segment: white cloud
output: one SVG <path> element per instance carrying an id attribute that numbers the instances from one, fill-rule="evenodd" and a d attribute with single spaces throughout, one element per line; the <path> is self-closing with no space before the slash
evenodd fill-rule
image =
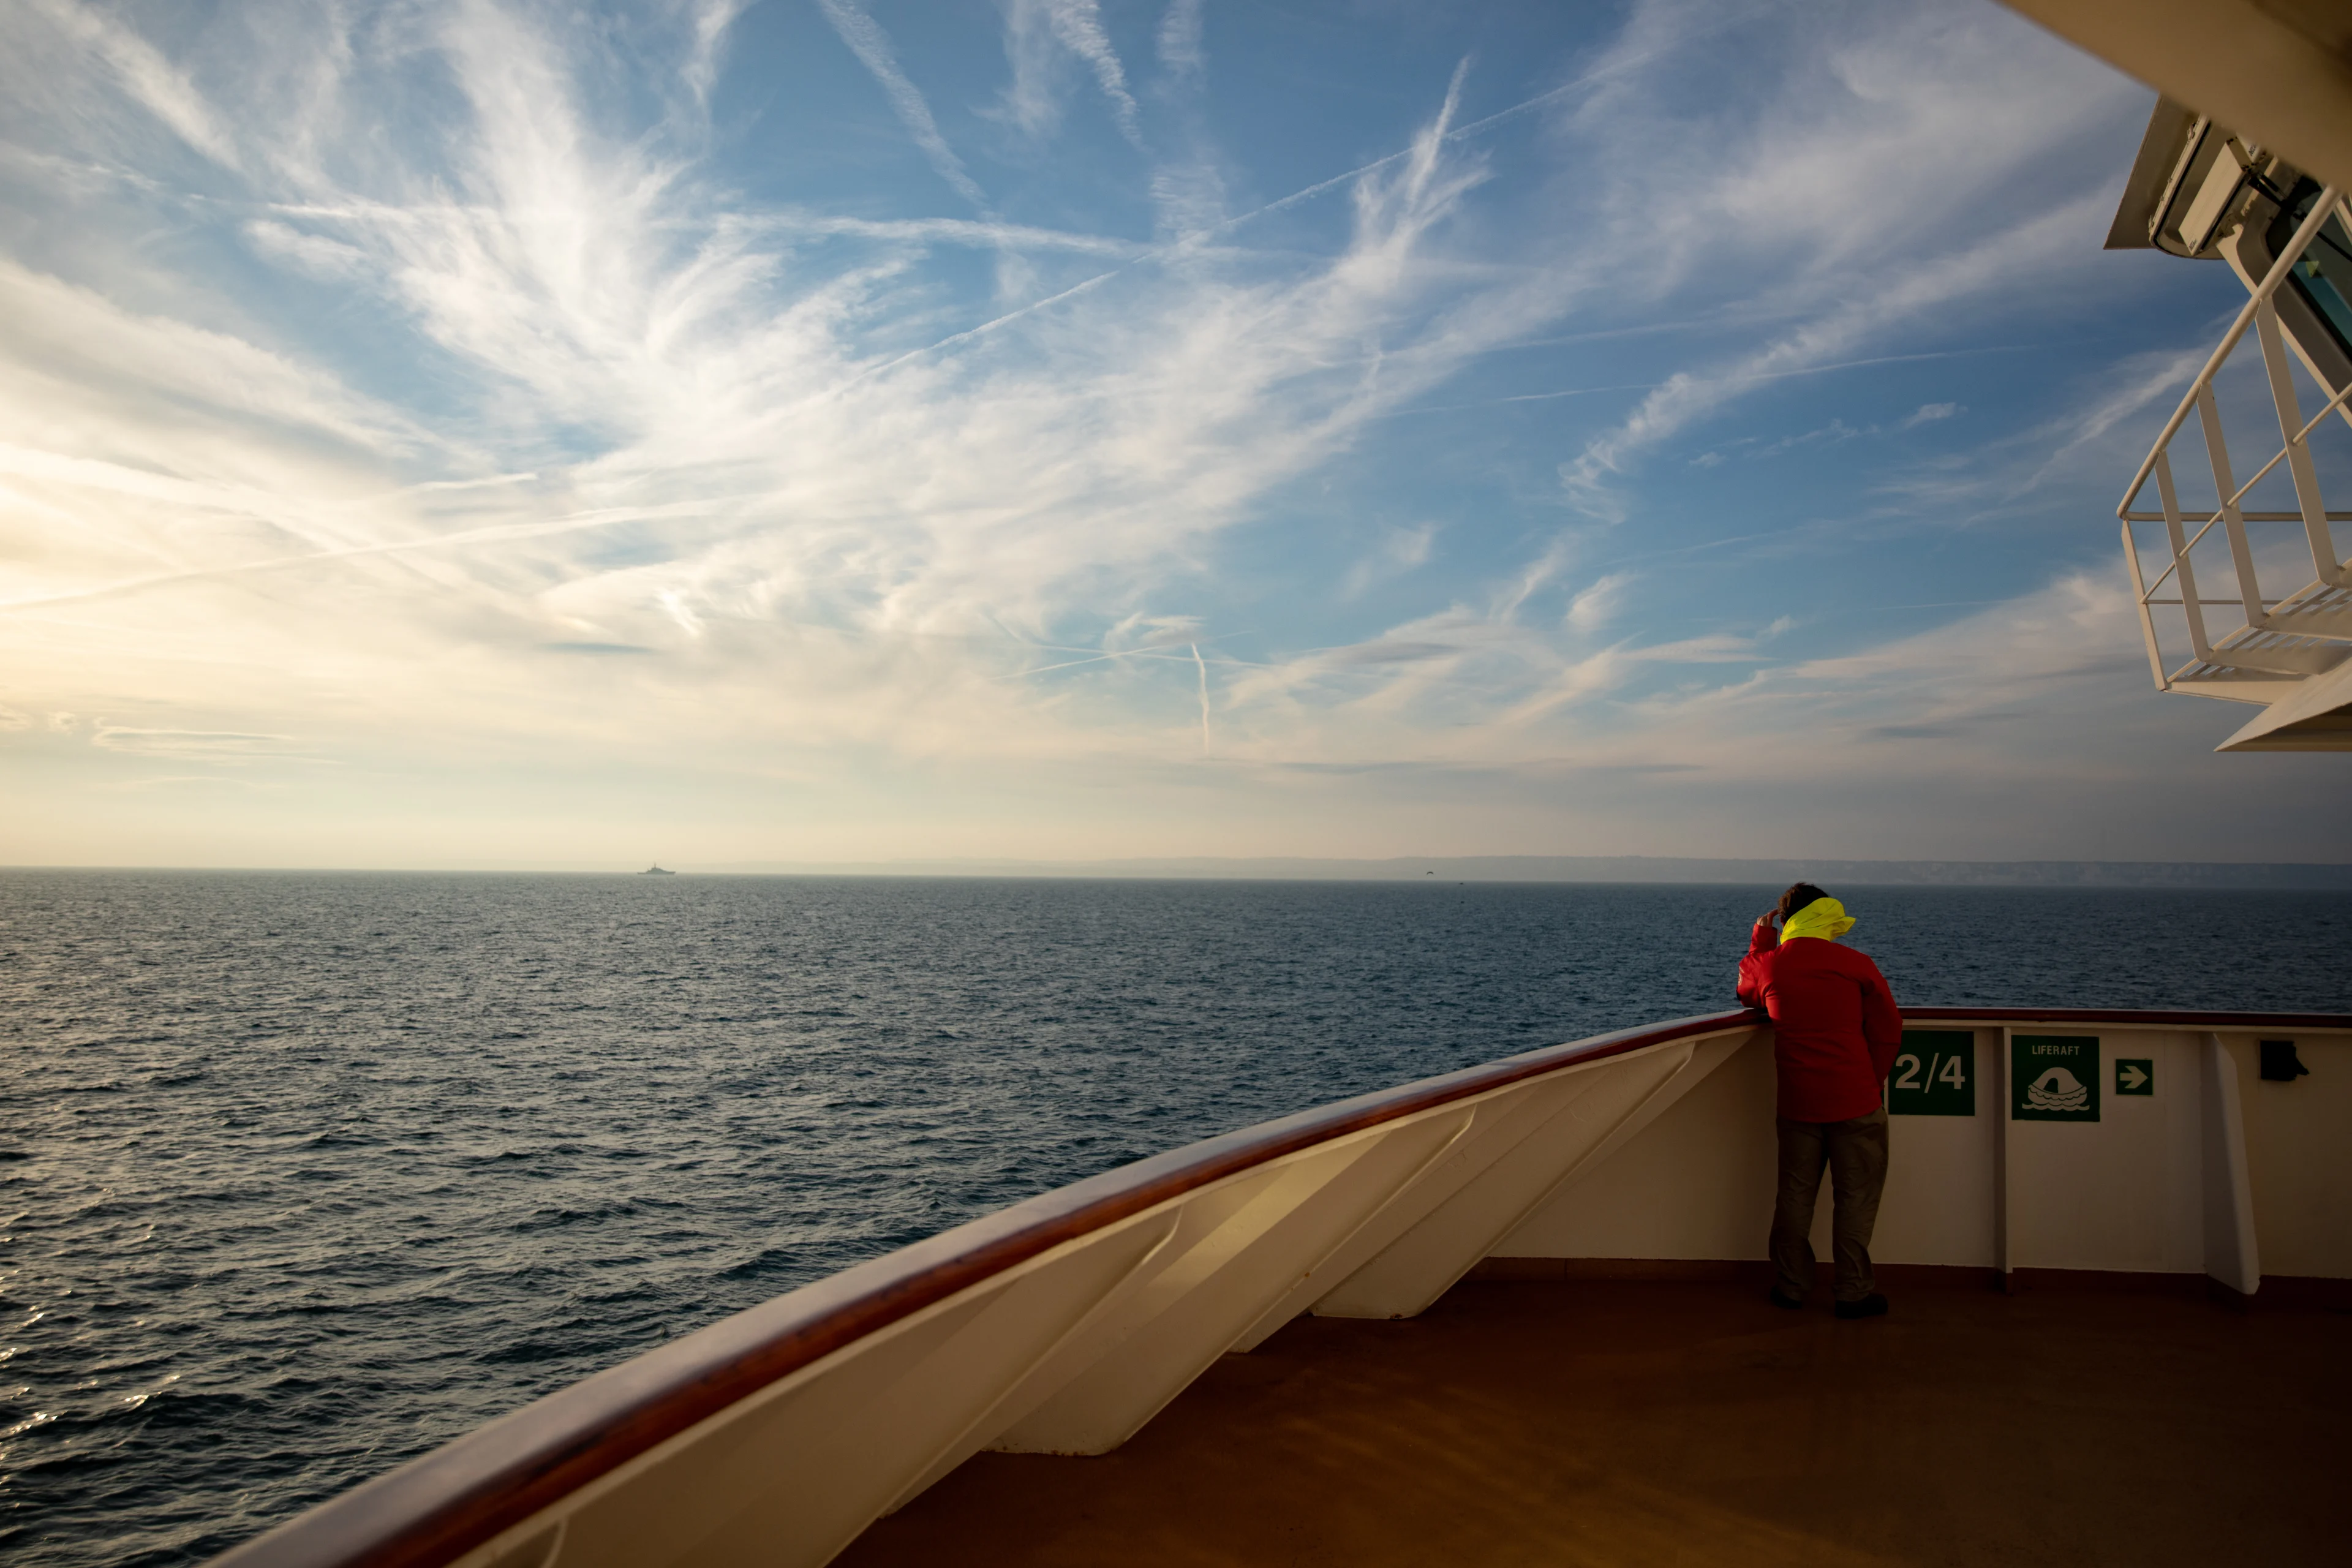
<path id="1" fill-rule="evenodd" d="M 1570 600 L 1565 617 L 1566 627 L 1576 633 L 1591 635 L 1608 624 L 1622 607 L 1625 590 L 1633 580 L 1629 574 L 1609 574 L 1601 576 L 1575 594 Z"/>
<path id="2" fill-rule="evenodd" d="M 387 462 L 426 452 L 454 458 L 465 444 L 435 437 L 402 411 L 353 391 L 330 371 L 226 331 L 128 310 L 100 292 L 0 258 L 0 316 L 9 322 L 0 396 L 5 429 L 42 440 L 46 451 L 17 446 L 0 448 L 0 471 L 59 479 L 71 469 L 109 489 L 152 489 L 180 484 L 227 487 L 219 502 L 242 510 L 256 506 L 304 538 L 318 532 L 293 521 L 307 504 L 294 494 L 266 502 L 253 485 L 259 449 L 310 450 L 312 462 Z"/>
<path id="3" fill-rule="evenodd" d="M 1638 704 L 1634 721 L 1654 744 L 1667 741 L 1678 760 L 1738 765 L 1786 777 L 1833 776 L 1851 762 L 1859 775 L 1884 780 L 1892 768 L 1909 777 L 1957 767 L 1975 774 L 2000 773 L 2042 747 L 2057 767 L 2089 775 L 2126 769 L 2137 748 L 2112 715 L 2147 678 L 2126 590 L 2109 576 L 2068 573 L 2032 593 L 1933 628 L 1853 652 L 1766 667 L 1736 686 L 1688 695 L 1667 693 Z M 1862 761 L 1857 752 L 1880 743 L 1895 729 L 1937 746 L 1906 751 L 1898 760 Z M 2080 725 L 2105 711 L 2102 745 L 2094 751 L 2079 746 Z M 2167 744 L 2180 726 L 2161 724 Z"/>
<path id="4" fill-rule="evenodd" d="M 2202 345 L 2176 351 L 2154 351 L 2128 356 L 2101 380 L 2110 389 L 2089 409 L 2071 418 L 2065 440 L 2054 447 L 2021 488 L 2030 489 L 2066 465 L 2083 449 L 2105 438 L 2127 420 L 2156 405 L 2168 394 L 2184 390 L 2210 354 L 2210 348 Z"/>
<path id="5" fill-rule="evenodd" d="M 1129 87 L 1125 69 L 1104 27 L 1098 0 L 1007 0 L 1004 34 L 1006 55 L 1013 75 L 1004 95 L 1005 110 L 1011 121 L 1032 137 L 1045 136 L 1058 126 L 1062 113 L 1059 80 L 1064 57 L 1075 58 L 1092 75 L 1119 132 L 1133 146 L 1142 147 L 1139 107 Z M 1197 22 L 1192 34 L 1197 47 Z"/>
<path id="6" fill-rule="evenodd" d="M 218 163 L 234 169 L 241 161 L 234 136 L 187 75 L 145 37 L 93 5 L 75 0 L 26 0 L 26 15 L 47 24 L 67 47 L 112 79 L 126 98 L 154 118 L 190 148 Z M 19 70 L 38 60 L 35 48 L 18 50 Z"/>
<path id="7" fill-rule="evenodd" d="M 1612 486 L 1642 455 L 1764 382 L 1853 355 L 1861 345 L 1960 300 L 1996 296 L 2021 277 L 2048 272 L 2073 257 L 2100 197 L 2094 195 L 2041 213 L 1957 252 L 1914 265 L 1891 279 L 1868 282 L 1803 323 L 1731 363 L 1707 371 L 1678 373 L 1645 397 L 1622 424 L 1591 441 L 1578 457 L 1559 468 L 1560 483 L 1582 510 L 1603 519 L 1622 518 L 1624 503 Z"/>
<path id="8" fill-rule="evenodd" d="M 1132 847 L 1155 802 L 1294 802 L 1305 832 L 1340 832 L 1307 778 L 1533 779 L 1552 813 L 1569 772 L 1712 778 L 1749 765 L 1797 790 L 1826 757 L 1869 777 L 1893 728 L 1972 735 L 1966 771 L 2027 770 L 2047 725 L 2001 726 L 1997 704 L 2065 704 L 2109 689 L 2113 606 L 2056 588 L 1969 632 L 1995 651 L 1981 692 L 1952 674 L 1961 644 L 1854 632 L 1839 659 L 1794 658 L 1798 616 L 1649 609 L 1664 572 L 1598 558 L 1624 531 L 1562 520 L 1549 465 L 1565 458 L 1573 499 L 1613 517 L 1656 454 L 1760 387 L 1916 348 L 1904 336 L 2071 264 L 2089 205 L 1985 203 L 2085 110 L 2078 72 L 1933 21 L 1853 13 L 1685 128 L 1645 104 L 1677 89 L 1683 37 L 1726 23 L 1652 5 L 1590 74 L 1608 102 L 1586 114 L 1566 91 L 1503 124 L 1556 139 L 1493 160 L 1458 121 L 1461 81 L 1398 154 L 1233 217 L 1211 136 L 1134 176 L 1160 242 L 993 213 L 871 15 L 853 0 L 823 4 L 935 171 L 979 216 L 761 203 L 707 162 L 709 101 L 735 9 L 717 1 L 666 10 L 672 28 L 625 59 L 557 12 L 428 3 L 317 51 L 140 86 L 93 48 L 58 68 L 87 116 L 42 120 L 57 166 L 107 167 L 159 91 L 235 176 L 233 197 L 136 196 L 300 277 L 301 299 L 333 303 L 330 330 L 191 272 L 168 278 L 97 226 L 83 269 L 0 258 L 0 601 L 9 710 L 110 714 L 102 728 L 10 733 L 92 763 L 229 770 L 262 787 L 331 758 L 340 777 L 524 774 L 558 792 L 657 774 L 754 803 L 726 821 L 943 850 L 984 775 L 1060 854 Z M 1626 420 L 1544 451 L 1525 521 L 1463 510 L 1382 531 L 1242 594 L 1228 541 L 1494 352 L 1656 311 L 1707 327 Z M 1032 2 L 1008 12 L 1009 117 L 1044 133 L 1074 79 L 1134 140 L 1138 99 L 1096 6 Z M 1198 6 L 1160 15 L 1152 126 L 1203 101 Z M 379 49 L 451 95 L 432 136 L 395 134 Z M 2002 472 L 2129 418 L 2129 397 L 2019 445 Z M 609 72 L 642 70 L 656 125 L 616 114 Z M 1738 321 L 1685 300 L 1722 292 L 1726 255 L 1755 294 Z M 1305 623 L 1314 609 L 1403 603 L 1381 626 Z M 998 303 L 969 252 L 1034 269 Z M 1778 440 L 1822 446 L 1870 428 L 1853 415 Z M 1921 156 L 1949 212 L 1892 170 Z M 1951 144 L 1966 102 L 1990 118 L 1973 144 Z M 942 778 L 953 808 L 897 810 Z"/>
<path id="9" fill-rule="evenodd" d="M 1963 412 L 1962 405 L 1955 402 L 1939 402 L 1921 405 L 1912 414 L 1900 422 L 1898 428 L 1908 429 L 1930 423 L 1949 419 Z"/>
<path id="10" fill-rule="evenodd" d="M 1120 242 L 996 225 L 742 213 L 648 142 L 599 132 L 581 102 L 573 46 L 516 12 L 470 6 L 428 27 L 467 115 L 451 159 L 405 167 L 353 103 L 340 132 L 369 144 L 369 183 L 335 185 L 310 169 L 282 175 L 243 233 L 254 247 L 394 311 L 466 392 L 457 407 L 402 415 L 352 392 L 324 366 L 210 329 L 129 312 L 91 290 L 16 268 L 0 271 L 46 336 L 44 445 L 0 453 L 18 499 L 0 525 L 27 538 L 64 512 L 79 520 L 75 545 L 13 584 L 13 647 L 39 647 L 27 671 L 89 702 L 89 669 L 109 668 L 117 696 L 199 705 L 215 673 L 173 660 L 193 647 L 234 648 L 246 711 L 363 702 L 379 722 L 619 741 L 612 713 L 647 703 L 652 725 L 688 732 L 726 709 L 799 747 L 875 743 L 915 753 L 1108 753 L 1137 743 L 1129 652 L 1092 688 L 1003 682 L 1094 614 L 1201 644 L 1194 677 L 1223 657 L 1193 621 L 1150 604 L 1155 582 L 1195 572 L 1202 550 L 1270 488 L 1313 468 L 1489 344 L 1524 335 L 1561 308 L 1555 283 L 1512 274 L 1466 290 L 1431 254 L 1484 172 L 1444 144 L 1451 99 L 1402 160 L 1360 180 L 1346 239 L 1326 261 L 1282 267 L 1194 245 L 1163 267 Z M 872 324 L 937 319 L 910 259 L 938 241 L 1024 243 L 1128 263 L 1063 300 L 921 341 Z M 569 661 L 608 684 L 597 718 L 563 697 L 524 701 L 552 646 L 649 648 L 640 658 Z M 864 244 L 864 260 L 810 270 L 795 247 L 820 231 Z M 1379 570 L 1406 572 L 1428 556 L 1424 528 L 1389 540 Z M 75 614 L 77 635 L 42 645 L 27 615 Z M 176 727 L 120 720 L 108 751 Z M 162 609 L 169 636 L 140 635 Z"/>
<path id="11" fill-rule="evenodd" d="M 2094 62 L 2059 51 L 2020 52 L 2023 24 L 1986 8 L 1895 10 L 1831 5 L 1754 43 L 1766 56 L 1743 59 L 1743 76 L 1779 71 L 1778 91 L 1706 98 L 1712 85 L 1674 53 L 1677 38 L 1722 16 L 1684 0 L 1646 0 L 1592 72 L 1597 88 L 1569 112 L 1577 134 L 1624 151 L 1594 161 L 1612 174 L 1597 249 L 1630 258 L 1621 287 L 1667 300 L 1677 289 L 1736 289 L 1752 310 L 1793 316 L 1796 323 L 1757 349 L 1675 375 L 1559 469 L 1565 491 L 1588 514 L 1612 521 L 1625 515 L 1617 486 L 1645 454 L 1736 399 L 1783 377 L 1847 360 L 1905 329 L 1946 328 L 1956 312 L 2095 262 L 2096 247 L 2083 244 L 2113 197 L 2103 186 L 2021 205 L 2018 196 L 2059 146 L 2115 114 L 2130 91 Z"/>
<path id="12" fill-rule="evenodd" d="M 698 103 L 707 102 L 719 70 L 728 33 L 751 0 L 691 0 L 687 7 L 689 19 L 691 47 L 680 75 Z"/>
<path id="13" fill-rule="evenodd" d="M 285 735 L 142 728 L 112 725 L 101 720 L 94 730 L 91 744 L 103 750 L 183 762 L 240 764 L 260 758 L 282 755 L 291 738 Z"/>
<path id="14" fill-rule="evenodd" d="M 1377 546 L 1352 564 L 1340 585 L 1341 595 L 1349 599 L 1359 596 L 1373 584 L 1384 582 L 1421 567 L 1429 560 L 1437 530 L 1433 522 L 1414 526 L 1389 528 Z"/>
<path id="15" fill-rule="evenodd" d="M 354 247 L 322 236 L 303 232 L 274 220 L 258 219 L 246 225 L 246 235 L 258 251 L 312 276 L 333 280 L 366 280 L 373 272 L 366 253 Z"/>
<path id="16" fill-rule="evenodd" d="M 1674 664 L 1740 664 L 1755 662 L 1759 657 L 1755 639 L 1730 634 L 1714 634 L 1624 650 L 1624 657 L 1633 661 Z"/>
<path id="17" fill-rule="evenodd" d="M 1181 76 L 1198 76 L 1207 66 L 1203 37 L 1202 0 L 1170 0 L 1155 38 L 1160 59 L 1172 71 Z"/>

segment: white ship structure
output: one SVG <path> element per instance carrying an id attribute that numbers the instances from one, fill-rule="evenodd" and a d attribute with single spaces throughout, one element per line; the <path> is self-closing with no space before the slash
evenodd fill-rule
<path id="1" fill-rule="evenodd" d="M 228 1552 L 221 1568 L 719 1568 L 890 1563 L 2316 1561 L 2341 1551 L 2343 1331 L 2317 1308 L 2352 1306 L 2352 1016 L 2238 1013 L 1913 1008 L 1889 1092 L 1896 1152 L 1873 1245 L 1897 1312 L 1868 1326 L 1771 1312 L 1759 1272 L 1774 1171 L 1769 1022 L 1738 1011 L 1631 1028 L 1356 1098 L 1181 1148 L 1030 1200 L 780 1297 L 528 1405 Z M 2346 419 L 2352 363 L 2346 186 L 2352 182 L 2352 20 L 2322 0 L 2020 1 L 2020 8 L 2163 91 L 2110 241 L 2226 262 L 2250 300 L 2129 484 L 2121 516 L 2158 683 L 2259 709 L 2223 749 L 2352 748 L 2352 595 L 2312 446 Z M 2220 408 L 2232 353 L 2252 341 L 2275 449 L 2231 448 Z M 2185 664 L 2158 647 L 2159 610 L 2189 638 Z"/>
<path id="2" fill-rule="evenodd" d="M 2223 742 L 2221 751 L 2352 749 L 2352 582 L 2333 531 L 2352 511 L 2328 508 L 2314 448 L 2331 436 L 2338 455 L 2352 447 L 2352 234 L 2342 190 L 2304 171 L 2284 155 L 2168 99 L 2158 102 L 2107 244 L 2112 248 L 2154 247 L 2185 258 L 2226 260 L 2251 293 L 2131 479 L 2117 512 L 2152 672 L 2160 689 L 2258 705 L 2263 711 Z M 2238 390 L 2259 400 L 2255 427 L 2275 421 L 2277 439 L 2231 452 L 2219 391 L 2249 335 L 2259 352 L 2260 378 L 2237 377 Z M 2175 663 L 2159 636 L 2156 607 L 2177 608 L 2189 658 Z M 2143 552 L 2138 529 L 2161 525 L 2152 551 Z M 2274 595 L 2263 589 L 2264 562 L 2273 585 L 2295 584 Z M 2266 485 L 2284 505 L 2261 505 Z M 2184 489 L 2210 497 L 2185 504 Z"/>

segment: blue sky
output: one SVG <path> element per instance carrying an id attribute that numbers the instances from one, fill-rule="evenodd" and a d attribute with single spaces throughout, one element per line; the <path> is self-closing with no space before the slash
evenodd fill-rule
<path id="1" fill-rule="evenodd" d="M 28 0 L 0 16 L 0 860 L 26 863 L 467 866 L 1013 856 L 1534 853 L 2344 859 L 2352 850 L 2332 758 L 2210 753 L 2252 710 L 2152 692 L 2115 551 L 2114 497 L 2243 292 L 2221 267 L 2099 248 L 2153 95 L 1992 5 L 908 3 L 85 5 Z"/>

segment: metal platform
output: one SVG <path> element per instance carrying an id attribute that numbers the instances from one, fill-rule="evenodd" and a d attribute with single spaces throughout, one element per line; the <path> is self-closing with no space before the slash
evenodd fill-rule
<path id="1" fill-rule="evenodd" d="M 2116 513 L 2152 674 L 2158 689 L 2257 705 L 2264 710 L 2221 745 L 2222 751 L 2352 750 L 2352 572 L 2340 555 L 2331 529 L 2352 513 L 2327 509 L 2313 437 L 2352 428 L 2352 363 L 2342 334 L 2352 328 L 2352 237 L 2339 188 L 2315 188 L 2274 155 L 2160 101 L 2109 245 L 2151 245 L 2191 257 L 2226 258 L 2252 292 L 2133 477 Z M 2218 388 L 2234 351 L 2250 331 L 2259 346 L 2265 416 L 2275 419 L 2280 442 L 2247 476 L 2231 449 Z M 2262 557 L 2274 580 L 2285 565 L 2284 539 L 2268 525 L 2296 524 L 2312 578 L 2282 598 L 2264 593 Z M 2191 649 L 2187 662 L 2172 664 L 2158 626 L 2158 606 L 2176 611 Z M 2184 505 L 2181 482 L 2200 468 L 2210 479 L 2211 504 Z M 2173 448 L 2193 421 L 2204 457 L 2176 467 Z M 2137 526 L 2161 523 L 2159 567 L 2143 557 Z M 2240 610 L 2243 623 L 2226 632 L 2208 627 L 2207 609 Z M 2261 510 L 2249 503 L 2265 483 L 2291 509 Z M 2306 418 L 2298 374 L 2314 384 L 2319 407 Z M 2159 193 L 2148 177 L 2173 166 L 2176 142 L 2179 165 Z M 2231 593 L 2210 597 L 2200 585 L 2200 571 Z"/>

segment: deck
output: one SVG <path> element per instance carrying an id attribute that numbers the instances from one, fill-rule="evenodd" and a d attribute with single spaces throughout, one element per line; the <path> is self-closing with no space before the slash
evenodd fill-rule
<path id="1" fill-rule="evenodd" d="M 1895 1313 L 1884 1321 L 1835 1321 L 1822 1295 L 1801 1315 L 1774 1310 L 1743 1281 L 1467 1280 L 1411 1321 L 1297 1319 L 1251 1354 L 1225 1356 L 1124 1447 L 1098 1458 L 980 1454 L 839 1557 L 842 1568 L 922 1564 L 1851 1564 L 2341 1563 L 2352 1533 L 2352 1316 L 2316 1308 L 2234 1312 L 2186 1294 L 2044 1288 L 2004 1296 L 1956 1279 L 1888 1282 Z"/>

